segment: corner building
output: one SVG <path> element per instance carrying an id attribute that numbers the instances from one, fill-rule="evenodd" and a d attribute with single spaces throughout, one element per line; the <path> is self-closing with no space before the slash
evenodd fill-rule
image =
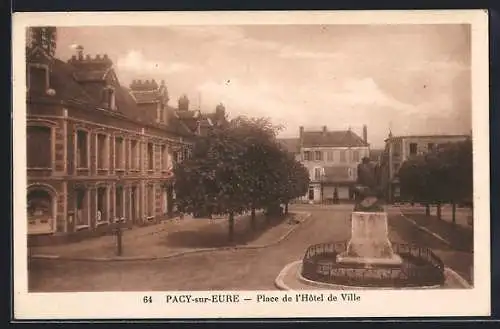
<path id="1" fill-rule="evenodd" d="M 56 29 L 48 27 L 30 28 L 26 51 L 27 95 L 27 186 L 28 234 L 31 241 L 51 241 L 59 237 L 96 235 L 109 231 L 113 222 L 121 221 L 130 227 L 154 222 L 173 215 L 174 209 L 173 177 L 172 170 L 174 163 L 189 157 L 191 144 L 199 135 L 182 122 L 177 112 L 190 110 L 170 108 L 167 89 L 164 82 L 134 80 L 129 89 L 120 85 L 111 61 L 106 55 L 96 56 L 84 55 L 82 46 L 69 61 L 64 62 L 54 57 Z"/>

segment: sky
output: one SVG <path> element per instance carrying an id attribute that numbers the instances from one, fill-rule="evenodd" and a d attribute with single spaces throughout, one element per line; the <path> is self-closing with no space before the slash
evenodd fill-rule
<path id="1" fill-rule="evenodd" d="M 298 137 L 299 125 L 308 130 L 321 129 L 325 124 L 329 130 L 345 130 L 350 128 L 361 135 L 363 124 L 368 126 L 368 142 L 375 148 L 382 148 L 390 128 L 394 135 L 413 134 L 454 134 L 469 133 L 471 129 L 470 29 L 468 25 L 443 25 L 283 25 L 130 27 L 72 27 L 58 28 L 57 57 L 65 61 L 75 54 L 75 45 L 83 45 L 86 55 L 106 54 L 112 59 L 120 84 L 128 86 L 133 79 L 146 79 L 165 80 L 170 94 L 170 104 L 176 106 L 178 98 L 184 93 L 188 96 L 194 109 L 199 107 L 205 112 L 213 111 L 218 103 L 223 103 L 230 117 L 241 115 L 267 117 L 274 123 L 284 127 L 278 137 Z"/>

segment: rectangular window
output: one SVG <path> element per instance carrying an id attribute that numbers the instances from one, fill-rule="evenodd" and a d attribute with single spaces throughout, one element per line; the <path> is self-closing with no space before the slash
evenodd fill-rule
<path id="1" fill-rule="evenodd" d="M 333 162 L 334 158 L 333 153 L 333 151 L 328 151 L 327 154 L 327 161 L 332 162 Z"/>
<path id="2" fill-rule="evenodd" d="M 115 190 L 115 210 L 116 218 L 117 220 L 121 220 L 124 216 L 125 212 L 124 209 L 123 196 L 124 198 L 123 187 L 121 186 L 117 186 Z"/>
<path id="3" fill-rule="evenodd" d="M 396 175 L 398 173 L 399 169 L 399 164 L 394 164 L 393 167 L 393 174 Z"/>
<path id="4" fill-rule="evenodd" d="M 89 225 L 89 221 L 88 202 L 87 191 L 82 188 L 76 190 L 75 211 L 75 224 L 77 227 L 80 226 L 87 226 Z"/>
<path id="5" fill-rule="evenodd" d="M 322 174 L 322 168 L 315 168 L 314 171 L 314 177 L 316 181 L 317 181 L 321 180 Z"/>
<path id="6" fill-rule="evenodd" d="M 148 198 L 147 216 L 149 217 L 153 217 L 155 214 L 155 194 L 154 185 L 150 185 L 149 187 L 148 185 L 148 194 L 147 198 Z"/>
<path id="7" fill-rule="evenodd" d="M 315 160 L 318 161 L 322 161 L 323 159 L 323 152 L 321 151 L 315 151 Z"/>
<path id="8" fill-rule="evenodd" d="M 76 154 L 77 160 L 76 158 L 77 168 L 88 168 L 89 161 L 88 150 L 88 133 L 85 131 L 79 130 L 76 134 L 76 143 L 77 147 Z"/>
<path id="9" fill-rule="evenodd" d="M 340 153 L 340 162 L 346 162 L 346 152 L 345 150 L 341 150 Z"/>
<path id="10" fill-rule="evenodd" d="M 360 155 L 358 150 L 353 150 L 352 156 L 353 158 L 353 162 L 359 162 L 360 160 Z"/>
<path id="11" fill-rule="evenodd" d="M 131 139 L 130 144 L 131 152 L 130 150 L 131 156 L 131 160 L 130 158 L 131 164 L 131 168 L 135 170 L 138 170 L 139 168 L 139 156 L 138 141 L 136 140 L 132 140 Z"/>
<path id="12" fill-rule="evenodd" d="M 167 149 L 166 145 L 161 145 L 161 169 L 162 171 L 166 171 L 168 168 L 168 156 Z"/>
<path id="13" fill-rule="evenodd" d="M 97 216 L 96 221 L 99 222 L 104 222 L 108 221 L 107 214 L 107 191 L 105 187 L 99 187 L 97 190 Z"/>
<path id="14" fill-rule="evenodd" d="M 310 161 L 312 160 L 311 156 L 311 152 L 309 151 L 304 151 L 304 161 Z"/>
<path id="15" fill-rule="evenodd" d="M 154 146 L 152 143 L 148 143 L 147 145 L 148 163 L 148 170 L 154 170 Z"/>
<path id="16" fill-rule="evenodd" d="M 179 150 L 181 151 L 176 152 L 176 158 L 178 163 L 182 162 L 184 159 L 184 150 Z"/>
<path id="17" fill-rule="evenodd" d="M 410 155 L 416 155 L 417 153 L 417 144 L 415 143 L 410 143 L 409 147 L 410 153 Z"/>
<path id="18" fill-rule="evenodd" d="M 43 168 L 48 169 L 52 168 L 52 131 L 50 127 L 40 126 L 28 126 L 27 131 L 27 164 L 29 168 Z"/>
<path id="19" fill-rule="evenodd" d="M 28 88 L 33 91 L 40 92 L 45 92 L 48 88 L 48 70 L 46 67 L 36 66 L 30 66 L 29 69 L 29 74 L 28 81 L 29 83 Z"/>
<path id="20" fill-rule="evenodd" d="M 108 156 L 109 158 L 108 141 L 107 136 L 103 134 L 98 134 L 97 137 L 97 168 L 100 169 L 107 169 L 108 167 Z"/>
<path id="21" fill-rule="evenodd" d="M 114 110 L 115 108 L 115 92 L 113 88 L 108 86 L 102 92 L 102 103 L 104 107 L 110 109 Z"/>
<path id="22" fill-rule="evenodd" d="M 402 147 L 402 143 L 399 141 L 398 141 L 393 144 L 393 156 L 398 157 L 401 155 Z"/>
<path id="23" fill-rule="evenodd" d="M 125 144 L 123 138 L 121 137 L 116 137 L 115 140 L 115 169 L 123 169 L 125 164 L 124 149 Z"/>

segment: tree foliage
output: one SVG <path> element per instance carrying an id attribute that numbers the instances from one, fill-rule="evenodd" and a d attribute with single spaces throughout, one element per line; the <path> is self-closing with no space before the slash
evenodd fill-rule
<path id="1" fill-rule="evenodd" d="M 309 180 L 307 170 L 289 154 L 279 146 L 276 136 L 281 127 L 272 125 L 268 119 L 258 118 L 237 117 L 226 125 L 218 127 L 212 131 L 205 137 L 196 141 L 193 147 L 192 157 L 175 166 L 174 171 L 176 179 L 175 185 L 177 204 L 180 211 L 196 214 L 200 212 L 212 214 L 229 215 L 230 224 L 229 233 L 231 239 L 234 215 L 250 210 L 254 219 L 256 209 L 268 209 L 276 204 L 285 203 L 306 193 Z"/>
<path id="2" fill-rule="evenodd" d="M 424 155 L 417 156 L 406 161 L 403 164 L 398 174 L 400 179 L 401 187 L 401 197 L 407 201 L 438 205 L 438 217 L 440 217 L 440 210 L 439 206 L 444 203 L 450 203 L 454 205 L 459 202 L 472 200 L 473 179 L 472 166 L 472 141 L 469 139 L 463 142 L 449 143 L 441 145 L 435 150 Z"/>

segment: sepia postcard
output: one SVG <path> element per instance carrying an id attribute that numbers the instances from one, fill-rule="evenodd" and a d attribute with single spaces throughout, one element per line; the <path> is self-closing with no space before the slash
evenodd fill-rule
<path id="1" fill-rule="evenodd" d="M 393 11 L 183 12 L 15 13 L 13 17 L 13 100 L 14 148 L 13 281 L 14 315 L 17 320 L 47 319 L 140 319 L 249 318 L 490 316 L 489 112 L 488 77 L 488 13 L 482 10 L 452 11 Z"/>

